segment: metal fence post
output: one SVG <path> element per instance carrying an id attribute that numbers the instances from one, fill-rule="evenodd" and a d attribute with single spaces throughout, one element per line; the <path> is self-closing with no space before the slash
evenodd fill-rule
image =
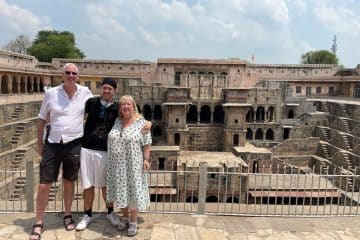
<path id="1" fill-rule="evenodd" d="M 26 162 L 26 179 L 27 177 L 25 194 L 26 196 L 26 211 L 29 212 L 34 212 L 34 170 L 33 166 L 34 164 L 32 160 Z"/>
<path id="2" fill-rule="evenodd" d="M 205 214 L 205 209 L 206 195 L 207 177 L 207 162 L 201 162 L 199 166 L 199 187 L 198 210 L 198 214 Z"/>

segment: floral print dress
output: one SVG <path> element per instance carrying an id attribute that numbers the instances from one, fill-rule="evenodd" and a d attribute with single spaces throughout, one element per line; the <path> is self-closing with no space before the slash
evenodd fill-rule
<path id="1" fill-rule="evenodd" d="M 136 120 L 124 129 L 122 126 L 121 120 L 117 118 L 111 131 L 108 136 L 108 150 L 107 173 L 107 202 L 114 202 L 114 206 L 118 208 L 124 208 L 131 204 L 135 205 L 140 210 L 145 210 L 150 204 L 147 176 L 143 169 L 143 163 L 144 159 L 143 152 L 143 146 L 152 143 L 151 135 L 150 132 L 145 134 L 141 133 L 141 131 L 145 124 L 145 121 L 142 117 Z"/>

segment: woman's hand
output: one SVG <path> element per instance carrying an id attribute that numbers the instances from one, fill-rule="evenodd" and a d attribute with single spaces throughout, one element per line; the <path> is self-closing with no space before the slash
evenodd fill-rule
<path id="1" fill-rule="evenodd" d="M 150 169 L 150 165 L 151 167 L 149 160 L 145 159 L 143 165 L 144 171 L 149 171 Z"/>

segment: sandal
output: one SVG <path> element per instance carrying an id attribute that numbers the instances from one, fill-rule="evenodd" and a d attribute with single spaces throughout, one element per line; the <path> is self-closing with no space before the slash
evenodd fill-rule
<path id="1" fill-rule="evenodd" d="M 137 223 L 129 223 L 128 228 L 128 230 L 127 235 L 130 236 L 135 236 L 137 233 Z"/>
<path id="2" fill-rule="evenodd" d="M 63 223 L 66 231 L 70 231 L 74 230 L 76 226 L 75 225 L 75 221 L 73 220 L 71 215 L 66 215 L 68 216 L 64 216 L 64 221 Z M 66 219 L 70 219 L 70 222 L 69 220 L 66 224 Z"/>
<path id="3" fill-rule="evenodd" d="M 36 238 L 36 240 L 40 240 L 41 238 L 41 234 L 43 230 L 43 224 L 34 224 L 32 227 L 32 233 L 31 231 L 29 239 L 32 240 L 35 238 L 31 238 L 32 236 L 36 236 L 35 240 Z M 36 228 L 40 228 L 40 234 L 39 232 L 35 232 L 34 228 L 35 229 Z"/>

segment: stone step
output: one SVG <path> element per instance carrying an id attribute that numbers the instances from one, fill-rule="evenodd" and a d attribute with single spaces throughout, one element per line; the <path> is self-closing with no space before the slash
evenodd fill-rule
<path id="1" fill-rule="evenodd" d="M 9 200 L 12 201 L 16 201 L 20 199 L 20 195 L 16 194 L 11 194 Z"/>
<path id="2" fill-rule="evenodd" d="M 16 184 L 15 187 L 15 189 L 22 189 L 27 185 L 23 184 Z"/>
<path id="3" fill-rule="evenodd" d="M 74 200 L 81 200 L 83 197 L 82 193 L 76 193 L 74 196 Z"/>

